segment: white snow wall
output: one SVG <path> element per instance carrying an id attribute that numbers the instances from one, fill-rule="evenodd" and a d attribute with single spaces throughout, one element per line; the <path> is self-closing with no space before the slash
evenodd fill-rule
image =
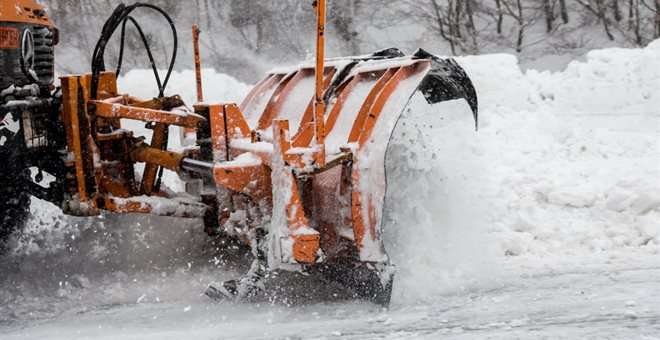
<path id="1" fill-rule="evenodd" d="M 480 131 L 474 132 L 468 105 L 462 102 L 442 103 L 429 108 L 420 96 L 416 98 L 397 128 L 393 145 L 388 155 L 387 248 L 399 270 L 395 286 L 394 303 L 433 299 L 457 289 L 472 289 L 497 277 L 503 265 L 512 261 L 527 266 L 546 266 L 597 253 L 614 258 L 629 251 L 643 251 L 658 254 L 660 242 L 660 40 L 645 49 L 608 49 L 590 52 L 584 61 L 570 63 L 565 71 L 557 73 L 530 71 L 523 73 L 513 55 L 490 55 L 458 58 L 473 80 L 479 96 L 481 112 Z"/>

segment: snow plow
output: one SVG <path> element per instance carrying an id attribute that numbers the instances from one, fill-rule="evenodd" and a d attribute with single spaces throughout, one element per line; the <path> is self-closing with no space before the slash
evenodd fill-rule
<path id="1" fill-rule="evenodd" d="M 120 5 L 106 23 L 94 53 L 91 74 L 61 77 L 61 95 L 46 95 L 57 107 L 45 120 L 50 128 L 43 139 L 52 160 L 42 166 L 28 161 L 22 162 L 25 168 L 35 166 L 57 178 L 49 187 L 39 186 L 31 177 L 25 186 L 30 194 L 59 204 L 65 213 L 77 216 L 95 216 L 105 212 L 125 214 L 144 214 L 203 219 L 205 229 L 210 235 L 236 239 L 251 247 L 253 260 L 249 273 L 239 279 L 211 286 L 205 294 L 214 299 L 247 299 L 264 291 L 264 280 L 270 272 L 280 270 L 318 273 L 354 292 L 354 296 L 385 305 L 389 303 L 395 270 L 385 250 L 382 237 L 383 213 L 387 190 L 385 160 L 390 137 L 413 94 L 421 92 L 429 104 L 458 99 L 467 100 L 476 121 L 478 108 L 476 91 L 464 70 L 453 59 L 442 59 L 422 50 L 408 56 L 396 49 L 387 49 L 365 56 L 325 59 L 325 0 L 314 1 L 318 19 L 316 60 L 296 67 L 273 70 L 255 86 L 242 103 L 205 103 L 198 85 L 198 103 L 190 108 L 177 96 L 165 96 L 165 90 L 177 55 L 173 53 L 167 76 L 161 80 L 156 71 L 159 98 L 144 100 L 121 93 L 117 86 L 118 71 L 107 71 L 104 62 L 105 47 L 119 26 L 124 32 L 128 22 L 137 27 L 150 54 L 148 43 L 131 13 L 139 8 L 157 11 L 169 22 L 174 38 L 175 52 L 177 32 L 172 20 L 163 10 L 150 4 Z M 182 152 L 168 150 L 169 127 L 179 127 L 195 135 L 196 144 Z M 186 193 L 171 192 L 162 182 L 163 169 L 177 172 L 186 183 Z M 124 119 L 142 121 L 154 132 L 150 141 L 135 136 L 134 132 L 121 128 Z M 196 45 L 196 66 L 199 71 L 199 49 Z M 197 42 L 199 32 L 193 29 L 193 40 Z"/>

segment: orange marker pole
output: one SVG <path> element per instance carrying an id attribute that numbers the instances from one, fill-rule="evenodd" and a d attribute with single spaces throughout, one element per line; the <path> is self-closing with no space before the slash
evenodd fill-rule
<path id="1" fill-rule="evenodd" d="M 315 83 L 316 89 L 315 94 L 314 115 L 316 142 L 321 149 L 321 156 L 317 161 L 321 167 L 325 162 L 325 111 L 326 105 L 324 97 L 325 45 L 326 6 L 326 0 L 316 0 L 315 2 L 317 13 L 317 35 L 316 54 Z"/>
<path id="2" fill-rule="evenodd" d="M 199 39 L 201 31 L 197 25 L 193 25 L 192 29 L 194 49 L 194 57 L 196 77 L 197 93 L 197 101 L 200 103 L 204 101 L 203 91 L 202 86 L 202 80 L 201 61 Z"/>

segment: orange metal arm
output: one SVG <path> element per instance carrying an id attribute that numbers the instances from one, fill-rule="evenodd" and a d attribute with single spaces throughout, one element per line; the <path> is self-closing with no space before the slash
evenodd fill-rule
<path id="1" fill-rule="evenodd" d="M 80 80 L 76 77 L 65 77 L 61 79 L 63 99 L 62 115 L 67 131 L 67 138 L 68 148 L 74 155 L 76 175 L 77 189 L 81 202 L 86 202 L 90 199 L 85 180 L 84 163 L 85 160 L 82 153 L 84 137 L 87 137 L 81 135 L 82 124 L 86 123 L 79 120 L 85 117 L 80 113 L 85 108 L 80 107 L 78 98 L 80 93 L 84 93 L 81 88 Z"/>
<path id="2" fill-rule="evenodd" d="M 201 33 L 199 28 L 197 25 L 193 25 L 192 30 L 194 50 L 194 59 L 196 76 L 197 94 L 197 101 L 201 103 L 204 101 L 203 90 L 202 85 L 201 62 L 199 38 Z"/>
<path id="3" fill-rule="evenodd" d="M 166 111 L 154 110 L 150 109 L 133 107 L 125 105 L 108 103 L 101 101 L 90 101 L 89 103 L 96 106 L 96 115 L 103 118 L 120 118 L 137 120 L 141 121 L 166 124 L 191 128 L 198 128 L 205 118 L 192 114 L 180 114 Z"/>
<path id="4" fill-rule="evenodd" d="M 143 175 L 142 182 L 142 190 L 145 194 L 150 195 L 152 194 L 156 186 L 156 180 L 158 173 L 159 169 L 159 165 L 151 162 L 147 162 Z M 167 131 L 169 127 L 166 124 L 158 123 L 153 130 L 153 136 L 151 142 L 151 146 L 157 150 L 161 150 L 166 148 L 167 140 Z"/>
<path id="5" fill-rule="evenodd" d="M 177 172 L 181 170 L 181 165 L 184 155 L 178 153 L 161 150 L 160 149 L 144 145 L 137 148 L 131 152 L 131 158 L 134 162 L 143 163 L 154 166 L 156 171 L 159 167 L 163 167 L 169 170 Z M 152 182 L 156 175 L 154 170 Z M 151 195 L 151 192 L 147 193 Z"/>
<path id="6" fill-rule="evenodd" d="M 314 114 L 316 141 L 318 145 L 323 146 L 325 142 L 325 108 L 326 104 L 323 97 L 324 93 L 325 53 L 325 35 L 326 13 L 326 0 L 317 0 L 316 4 L 317 8 L 317 27 L 316 68 L 315 72 L 316 80 L 316 86 L 314 110 Z M 323 156 L 319 159 L 321 167 L 325 161 Z"/>

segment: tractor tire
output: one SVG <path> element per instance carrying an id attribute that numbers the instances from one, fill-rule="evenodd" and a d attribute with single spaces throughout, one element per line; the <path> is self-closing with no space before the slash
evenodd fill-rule
<path id="1" fill-rule="evenodd" d="M 14 181 L 15 177 L 7 176 L 3 175 L 0 179 L 0 254 L 6 252 L 8 246 L 7 242 L 13 234 L 22 230 L 29 217 L 30 211 L 30 195 L 21 184 L 16 183 L 24 183 L 21 181 Z"/>

